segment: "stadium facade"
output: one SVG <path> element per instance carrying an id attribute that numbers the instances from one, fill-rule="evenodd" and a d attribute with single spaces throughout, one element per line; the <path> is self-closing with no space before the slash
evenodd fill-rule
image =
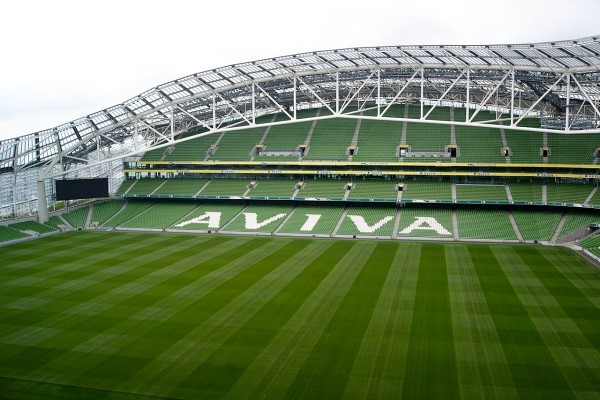
<path id="1" fill-rule="evenodd" d="M 319 51 L 267 59 L 228 66 L 198 73 L 160 85 L 122 103 L 50 129 L 2 141 L 0 145 L 0 216 L 7 218 L 36 214 L 40 223 L 48 220 L 48 207 L 56 201 L 54 180 L 99 177 L 108 177 L 110 192 L 114 193 L 123 181 L 124 162 L 136 163 L 149 150 L 163 148 L 167 149 L 198 137 L 242 130 L 260 125 L 265 127 L 295 123 L 301 110 L 320 109 L 328 112 L 304 120 L 317 120 L 330 118 L 383 120 L 432 124 L 449 123 L 435 118 L 435 108 L 448 107 L 465 110 L 450 124 L 478 128 L 573 135 L 600 133 L 600 36 L 583 39 L 531 44 L 474 46 L 385 46 Z M 415 106 L 419 112 L 405 115 L 390 112 L 396 105 Z M 593 168 L 583 178 L 597 182 L 598 176 Z M 526 122 L 532 117 L 541 123 L 535 128 Z M 260 118 L 276 113 L 280 118 Z"/>

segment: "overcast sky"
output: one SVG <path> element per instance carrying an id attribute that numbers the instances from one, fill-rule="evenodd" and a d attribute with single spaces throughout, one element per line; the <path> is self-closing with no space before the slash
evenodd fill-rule
<path id="1" fill-rule="evenodd" d="M 224 0 L 211 1 L 63 0 L 11 0 L 3 4 L 0 21 L 0 140 L 50 128 L 122 102 L 157 85 L 191 74 L 231 64 L 308 51 L 364 46 L 431 44 L 493 44 L 526 43 L 582 38 L 599 34 L 600 0 L 498 0 L 402 0 L 354 1 L 303 0 L 293 1 L 271 0 L 240 1 Z"/>

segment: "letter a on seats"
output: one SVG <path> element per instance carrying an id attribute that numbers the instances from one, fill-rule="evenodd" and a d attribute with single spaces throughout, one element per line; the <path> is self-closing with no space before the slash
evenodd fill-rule
<path id="1" fill-rule="evenodd" d="M 440 235 L 451 235 L 451 233 L 438 222 L 435 218 L 431 217 L 415 217 L 415 221 L 407 227 L 398 233 L 405 234 L 410 234 L 414 230 L 432 230 L 436 232 Z"/>
<path id="2" fill-rule="evenodd" d="M 245 229 L 255 230 L 263 227 L 273 222 L 285 217 L 288 214 L 278 214 L 259 223 L 257 219 L 257 213 L 244 213 L 245 219 Z"/>
<path id="3" fill-rule="evenodd" d="M 212 228 L 216 229 L 220 227 L 220 222 L 221 212 L 207 212 L 199 216 L 190 220 L 181 223 L 174 226 L 181 227 L 192 224 L 207 224 L 208 228 Z"/>

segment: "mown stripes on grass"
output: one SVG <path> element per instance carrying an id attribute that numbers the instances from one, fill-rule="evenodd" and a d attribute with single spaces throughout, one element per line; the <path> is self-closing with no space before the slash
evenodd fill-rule
<path id="1" fill-rule="evenodd" d="M 501 264 L 488 246 L 474 246 L 469 249 L 471 258 L 478 267 L 475 271 L 481 286 L 503 350 L 510 367 L 515 387 L 521 398 L 535 398 L 546 399 L 550 398 L 563 399 L 575 398 L 569 385 L 528 313 L 528 307 L 522 303 L 518 295 L 506 274 Z M 506 267 L 514 269 L 515 263 Z"/>
<path id="2" fill-rule="evenodd" d="M 459 398 L 459 387 L 453 336 L 448 281 L 444 245 L 436 244 L 423 244 L 420 258 L 418 280 L 409 341 L 409 349 L 406 362 L 403 392 L 403 397 L 413 399 L 450 398 Z"/>
<path id="3" fill-rule="evenodd" d="M 352 240 L 240 237 L 210 235 L 86 232 L 72 232 L 0 249 L 0 390 L 0 398 L 106 398 L 117 399 L 174 398 L 359 398 L 594 398 L 600 394 L 600 272 L 566 249 L 528 246 L 402 243 Z"/>
<path id="4" fill-rule="evenodd" d="M 359 273 L 331 319 L 328 323 L 289 389 L 288 393 L 303 398 L 313 398 L 317 397 L 332 398 L 340 398 L 344 392 L 350 370 L 348 366 L 353 365 L 354 361 L 375 306 L 377 299 L 394 258 L 397 247 L 392 243 L 378 243 L 365 263 L 352 263 L 347 268 L 360 269 Z"/>

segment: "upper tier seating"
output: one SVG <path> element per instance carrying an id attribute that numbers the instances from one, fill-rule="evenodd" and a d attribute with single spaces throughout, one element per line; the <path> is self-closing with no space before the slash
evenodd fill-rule
<path id="1" fill-rule="evenodd" d="M 334 119 L 319 120 L 314 129 L 308 146 L 308 153 L 302 158 L 305 160 L 333 160 L 348 161 L 347 148 L 351 145 L 358 121 L 354 119 L 344 119 L 336 118 Z"/>
<path id="2" fill-rule="evenodd" d="M 305 182 L 305 186 L 298 191 L 297 198 L 343 198 L 345 194 L 344 186 L 346 185 L 347 181 L 339 180 L 322 180 L 310 179 Z"/>
<path id="3" fill-rule="evenodd" d="M 590 193 L 592 189 L 591 185 L 584 184 L 554 183 L 546 183 L 547 193 L 547 202 L 562 203 L 569 203 L 582 204 Z"/>
<path id="4" fill-rule="evenodd" d="M 494 185 L 464 184 L 456 184 L 456 190 L 457 200 L 462 201 L 501 201 L 505 202 L 508 201 L 505 185 Z"/>
<path id="5" fill-rule="evenodd" d="M 254 197 L 282 197 L 291 198 L 295 190 L 296 179 L 280 179 L 274 178 L 272 179 L 263 179 L 258 181 L 256 187 L 250 190 L 247 196 Z"/>
<path id="6" fill-rule="evenodd" d="M 402 195 L 402 199 L 411 200 L 452 200 L 452 190 L 451 183 L 447 181 L 419 180 L 406 180 Z"/>
<path id="7" fill-rule="evenodd" d="M 193 196 L 197 194 L 209 181 L 208 179 L 188 178 L 183 178 L 181 179 L 170 179 L 156 190 L 154 194 L 161 195 L 186 196 Z"/>
<path id="8" fill-rule="evenodd" d="M 397 182 L 393 181 L 379 180 L 374 179 L 366 180 L 359 179 L 354 181 L 353 187 L 348 194 L 348 198 L 365 199 L 389 199 L 394 200 L 398 197 Z"/>
<path id="9" fill-rule="evenodd" d="M 199 194 L 201 196 L 241 196 L 248 190 L 247 186 L 250 182 L 250 179 L 214 179 L 209 182 L 204 187 Z"/>

